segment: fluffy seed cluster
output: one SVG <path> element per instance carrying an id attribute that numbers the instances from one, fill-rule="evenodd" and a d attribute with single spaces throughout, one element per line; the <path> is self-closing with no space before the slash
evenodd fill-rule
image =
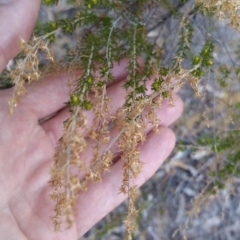
<path id="1" fill-rule="evenodd" d="M 240 2 L 237 0 L 215 0 L 209 1 L 197 0 L 196 2 L 201 4 L 204 10 L 213 12 L 218 18 L 223 19 L 228 19 L 229 21 L 229 25 L 235 28 L 240 31 L 240 18 L 239 14 L 240 6 Z"/>
<path id="2" fill-rule="evenodd" d="M 48 46 L 48 41 L 44 41 L 44 38 L 40 37 L 34 37 L 28 42 L 22 39 L 20 41 L 20 47 L 22 56 L 17 60 L 14 70 L 10 71 L 10 76 L 13 82 L 14 86 L 14 91 L 12 97 L 9 101 L 9 106 L 10 114 L 13 114 L 14 109 L 17 105 L 21 96 L 25 95 L 27 92 L 25 85 L 28 83 L 39 80 L 42 74 L 39 68 L 40 62 L 39 53 L 45 54 L 45 59 L 49 60 L 54 62 L 54 55 L 52 50 Z"/>
<path id="3" fill-rule="evenodd" d="M 74 220 L 73 215 L 72 208 L 78 197 L 79 190 L 86 190 L 86 181 L 80 182 L 78 173 L 86 170 L 86 164 L 79 156 L 86 148 L 86 141 L 78 129 L 86 127 L 86 118 L 80 110 L 79 112 L 79 107 L 76 107 L 71 110 L 75 112 L 69 119 L 64 122 L 65 133 L 59 141 L 54 158 L 54 164 L 51 173 L 52 177 L 49 183 L 53 190 L 51 197 L 55 203 L 55 216 L 53 217 L 53 221 L 56 231 L 60 230 L 61 218 L 62 215 L 65 215 L 68 225 L 71 226 Z"/>

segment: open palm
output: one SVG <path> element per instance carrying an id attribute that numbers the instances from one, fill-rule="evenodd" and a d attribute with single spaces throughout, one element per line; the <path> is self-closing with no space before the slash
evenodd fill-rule
<path id="1" fill-rule="evenodd" d="M 126 196 L 117 193 L 121 182 L 121 159 L 113 165 L 111 171 L 104 175 L 101 182 L 90 185 L 88 191 L 81 194 L 76 205 L 75 214 L 75 225 L 69 230 L 63 223 L 62 232 L 54 232 L 51 218 L 54 214 L 53 210 L 54 205 L 49 196 L 51 190 L 48 185 L 53 154 L 58 140 L 63 133 L 63 122 L 68 116 L 68 110 L 64 104 L 68 99 L 68 91 L 66 87 L 67 76 L 63 73 L 56 76 L 49 76 L 44 80 L 28 87 L 29 94 L 23 97 L 13 116 L 9 116 L 7 103 L 12 93 L 11 89 L 0 92 L 0 189 L 1 196 L 0 201 L 0 239 L 17 240 L 27 239 L 32 240 L 47 240 L 76 239 L 82 235 L 98 221 L 123 201 Z M 5 36 L 0 38 L 0 71 L 4 68 L 8 61 L 18 53 L 18 46 L 19 36 L 25 39 L 29 37 L 34 26 L 39 8 L 40 0 L 19 0 L 7 5 L 0 6 L 0 36 Z M 170 153 L 175 143 L 174 133 L 167 126 L 178 118 L 182 110 L 182 101 L 176 96 L 176 106 L 170 109 L 166 101 L 158 113 L 161 119 L 160 134 L 153 134 L 149 126 L 147 141 L 142 145 L 141 159 L 148 163 L 143 166 L 143 170 L 136 183 L 140 185 L 150 178 Z M 124 59 L 119 65 L 114 66 L 113 73 L 117 82 L 108 89 L 109 98 L 112 98 L 111 106 L 113 111 L 124 102 L 124 92 L 121 87 L 126 76 Z M 41 121 L 49 116 L 53 116 L 47 120 Z M 91 118 L 91 112 L 88 112 L 89 118 Z"/>

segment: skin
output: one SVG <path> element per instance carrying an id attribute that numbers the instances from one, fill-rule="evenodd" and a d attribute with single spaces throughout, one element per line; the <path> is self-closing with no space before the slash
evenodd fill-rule
<path id="1" fill-rule="evenodd" d="M 103 217 L 121 203 L 127 197 L 118 193 L 121 182 L 121 172 L 122 160 L 118 160 L 112 167 L 111 171 L 105 174 L 101 182 L 90 185 L 88 191 L 80 194 L 80 197 L 75 207 L 75 224 L 68 230 L 63 223 L 62 232 L 54 233 L 51 218 L 53 214 L 53 203 L 49 197 L 51 190 L 48 185 L 53 154 L 58 140 L 63 133 L 63 122 L 69 115 L 68 110 L 64 104 L 68 99 L 68 90 L 66 86 L 67 78 L 66 74 L 62 73 L 57 76 L 49 76 L 43 81 L 34 84 L 28 87 L 28 95 L 23 97 L 13 116 L 8 116 L 8 102 L 12 93 L 12 89 L 0 91 L 0 124 L 1 128 L 0 139 L 0 190 L 1 194 L 0 203 L 0 239 L 19 240 L 57 240 L 76 239 L 81 236 Z M 0 5 L 0 70 L 4 69 L 8 61 L 14 57 L 19 51 L 19 36 L 28 39 L 34 27 L 39 12 L 40 0 L 18 0 L 6 5 Z M 142 173 L 134 183 L 141 185 L 154 174 L 173 149 L 175 142 L 175 134 L 167 127 L 180 116 L 183 108 L 181 99 L 176 95 L 175 107 L 168 107 L 168 102 L 164 103 L 158 114 L 161 119 L 160 134 L 154 134 L 149 125 L 147 129 L 147 140 L 143 143 L 141 151 L 141 159 L 145 162 Z M 126 76 L 125 68 L 127 63 L 124 59 L 120 64 L 114 66 L 113 73 L 116 79 L 116 83 L 107 89 L 112 100 L 112 113 L 124 100 L 124 92 L 121 87 Z M 53 117 L 39 125 L 39 121 L 54 113 L 58 113 Z M 88 118 L 92 117 L 91 112 L 88 112 Z"/>
<path id="2" fill-rule="evenodd" d="M 13 2 L 15 0 L 0 0 L 0 4 L 8 4 Z"/>

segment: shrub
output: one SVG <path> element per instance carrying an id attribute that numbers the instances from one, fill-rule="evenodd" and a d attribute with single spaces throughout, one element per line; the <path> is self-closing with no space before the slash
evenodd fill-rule
<path id="1" fill-rule="evenodd" d="M 72 18 L 60 18 L 50 22 L 39 22 L 30 41 L 21 40 L 20 44 L 22 51 L 17 58 L 18 63 L 10 72 L 4 71 L 4 78 L 11 77 L 14 85 L 14 94 L 9 103 L 11 115 L 18 103 L 20 97 L 26 93 L 25 85 L 34 81 L 39 81 L 45 75 L 51 72 L 69 71 L 70 98 L 67 102 L 71 115 L 64 123 L 65 134 L 60 138 L 53 161 L 50 184 L 53 190 L 51 197 L 55 202 L 55 216 L 53 220 L 56 230 L 60 230 L 61 216 L 65 215 L 70 227 L 72 223 L 73 207 L 81 190 L 87 190 L 89 181 L 98 181 L 104 172 L 110 169 L 114 155 L 111 148 L 116 147 L 121 151 L 121 156 L 124 160 L 122 184 L 119 191 L 128 195 L 129 210 L 125 222 L 130 240 L 137 212 L 134 203 L 137 187 L 133 182 L 140 172 L 143 164 L 139 156 L 139 150 L 138 143 L 145 141 L 145 122 L 142 117 L 143 111 L 148 109 L 147 120 L 158 130 L 159 120 L 155 113 L 164 99 L 168 99 L 174 105 L 173 94 L 175 89 L 181 87 L 187 83 L 191 85 L 198 97 L 202 97 L 201 80 L 207 78 L 210 72 L 217 71 L 219 87 L 225 91 L 229 90 L 230 79 L 239 77 L 240 68 L 236 65 L 233 67 L 215 62 L 214 55 L 217 42 L 212 35 L 212 29 L 207 29 L 204 42 L 199 42 L 198 51 L 192 46 L 197 27 L 201 30 L 201 26 L 197 26 L 196 16 L 202 15 L 207 19 L 217 18 L 221 21 L 228 21 L 228 26 L 240 31 L 239 1 L 200 1 L 181 0 L 176 2 L 168 0 L 151 1 L 135 0 L 116 0 L 112 1 L 104 0 L 91 0 L 79 1 L 69 1 L 74 5 L 75 12 Z M 219 136 L 215 134 L 207 134 L 199 137 L 198 143 L 203 146 L 209 146 L 217 156 L 217 161 L 221 161 L 221 167 L 209 173 L 211 188 L 207 188 L 212 194 L 218 189 L 222 189 L 227 181 L 240 173 L 238 144 L 239 132 L 237 126 L 239 114 L 239 102 L 235 102 L 232 106 L 228 117 L 234 121 L 226 123 L 227 131 Z M 115 61 L 119 61 L 124 58 L 129 59 L 127 68 L 128 76 L 124 86 L 126 93 L 125 103 L 118 109 L 116 118 L 112 116 L 109 109 L 110 100 L 106 95 L 107 84 L 114 80 L 111 70 Z M 163 25 L 166 20 L 171 17 L 175 18 L 177 28 L 175 33 L 177 37 L 177 44 L 173 44 L 172 55 L 167 60 L 163 45 L 158 43 L 160 33 L 154 30 Z M 94 144 L 92 159 L 89 166 L 79 157 L 79 153 L 86 151 L 86 140 L 77 129 L 87 130 L 85 111 L 93 111 L 95 116 L 90 136 Z M 71 35 L 75 42 L 61 58 L 56 58 L 51 48 L 58 40 L 58 34 Z M 110 136 L 110 123 L 118 128 L 118 132 L 114 140 Z M 161 19 L 148 16 L 152 13 L 154 8 L 156 13 L 160 12 L 165 17 Z M 75 169 L 86 173 L 86 178 L 80 181 Z M 43 4 L 48 5 L 58 4 L 58 0 L 43 0 Z M 147 91 L 150 76 L 155 76 L 150 86 L 151 92 Z M 144 61 L 144 69 L 140 72 L 140 56 Z M 94 97 L 90 99 L 90 93 L 94 93 Z M 100 75 L 95 71 L 100 68 Z M 237 123 L 235 128 L 233 122 Z"/>

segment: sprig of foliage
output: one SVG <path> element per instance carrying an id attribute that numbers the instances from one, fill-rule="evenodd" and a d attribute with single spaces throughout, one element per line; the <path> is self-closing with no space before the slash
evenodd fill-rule
<path id="1" fill-rule="evenodd" d="M 157 133 L 160 121 L 156 115 L 156 110 L 160 107 L 164 99 L 168 99 L 170 104 L 174 104 L 173 97 L 174 90 L 188 82 L 200 97 L 199 83 L 201 79 L 210 68 L 214 66 L 213 58 L 215 43 L 211 35 L 207 36 L 200 52 L 193 53 L 192 46 L 195 30 L 189 15 L 180 13 L 178 7 L 167 0 L 155 1 L 134 0 L 130 1 L 122 0 L 111 1 L 105 0 L 86 0 L 81 2 L 76 14 L 72 18 L 60 19 L 51 22 L 39 23 L 35 30 L 34 35 L 28 43 L 21 39 L 22 56 L 14 69 L 9 72 L 15 86 L 13 97 L 9 102 L 11 114 L 21 98 L 26 92 L 25 84 L 40 80 L 42 76 L 53 70 L 58 71 L 67 70 L 70 76 L 69 83 L 70 87 L 68 105 L 70 113 L 69 119 L 64 122 L 64 134 L 60 139 L 57 147 L 51 172 L 51 179 L 49 183 L 53 190 L 51 197 L 55 203 L 53 222 L 56 230 L 60 230 L 63 215 L 70 227 L 73 223 L 73 207 L 81 191 L 87 190 L 89 181 L 99 181 L 103 173 L 110 169 L 114 157 L 113 148 L 118 149 L 124 162 L 122 182 L 119 191 L 128 195 L 129 210 L 125 222 L 130 240 L 134 229 L 137 210 L 134 204 L 137 186 L 133 182 L 141 172 L 143 163 L 140 157 L 139 143 L 146 141 L 145 131 L 147 122 L 151 124 Z M 162 55 L 156 45 L 151 43 L 146 35 L 148 27 L 143 16 L 144 9 L 150 6 L 156 6 L 157 3 L 164 7 L 180 21 L 177 50 L 172 62 L 168 65 L 162 66 L 160 59 Z M 211 173 L 215 186 L 222 188 L 226 179 L 240 173 L 238 144 L 239 132 L 237 131 L 220 138 L 215 137 L 207 137 L 199 139 L 199 144 L 211 146 L 214 153 L 228 152 L 228 156 L 219 170 Z M 107 84 L 114 80 L 111 70 L 115 61 L 119 61 L 123 58 L 129 59 L 127 68 L 128 74 L 124 87 L 126 94 L 125 103 L 118 109 L 115 117 L 110 114 L 110 100 L 107 93 Z M 239 30 L 239 18 L 238 11 L 240 4 L 236 1 L 202 1 L 198 0 L 194 10 L 221 18 L 229 18 L 229 24 Z M 57 41 L 57 33 L 74 36 L 77 30 L 81 30 L 75 46 L 69 49 L 65 59 L 55 59 L 50 45 Z M 93 143 L 92 157 L 87 163 L 78 155 L 86 150 L 86 141 L 83 132 L 89 132 Z M 222 76 L 218 80 L 222 87 L 226 87 L 230 72 L 226 66 L 220 66 L 219 71 Z M 94 118 L 90 131 L 86 119 L 86 111 L 93 111 Z M 47 67 L 42 67 L 40 57 L 43 52 L 49 63 Z M 113 124 L 118 132 L 113 139 L 110 135 L 110 128 Z M 53 5 L 58 4 L 58 0 L 43 0 L 44 5 Z M 143 57 L 145 61 L 144 69 L 140 72 L 139 57 Z M 78 178 L 79 173 L 85 173 L 86 177 L 82 180 Z M 180 0 L 181 6 L 190 1 Z M 150 91 L 147 83 L 151 78 Z M 146 117 L 142 116 L 144 111 L 147 111 Z"/>

